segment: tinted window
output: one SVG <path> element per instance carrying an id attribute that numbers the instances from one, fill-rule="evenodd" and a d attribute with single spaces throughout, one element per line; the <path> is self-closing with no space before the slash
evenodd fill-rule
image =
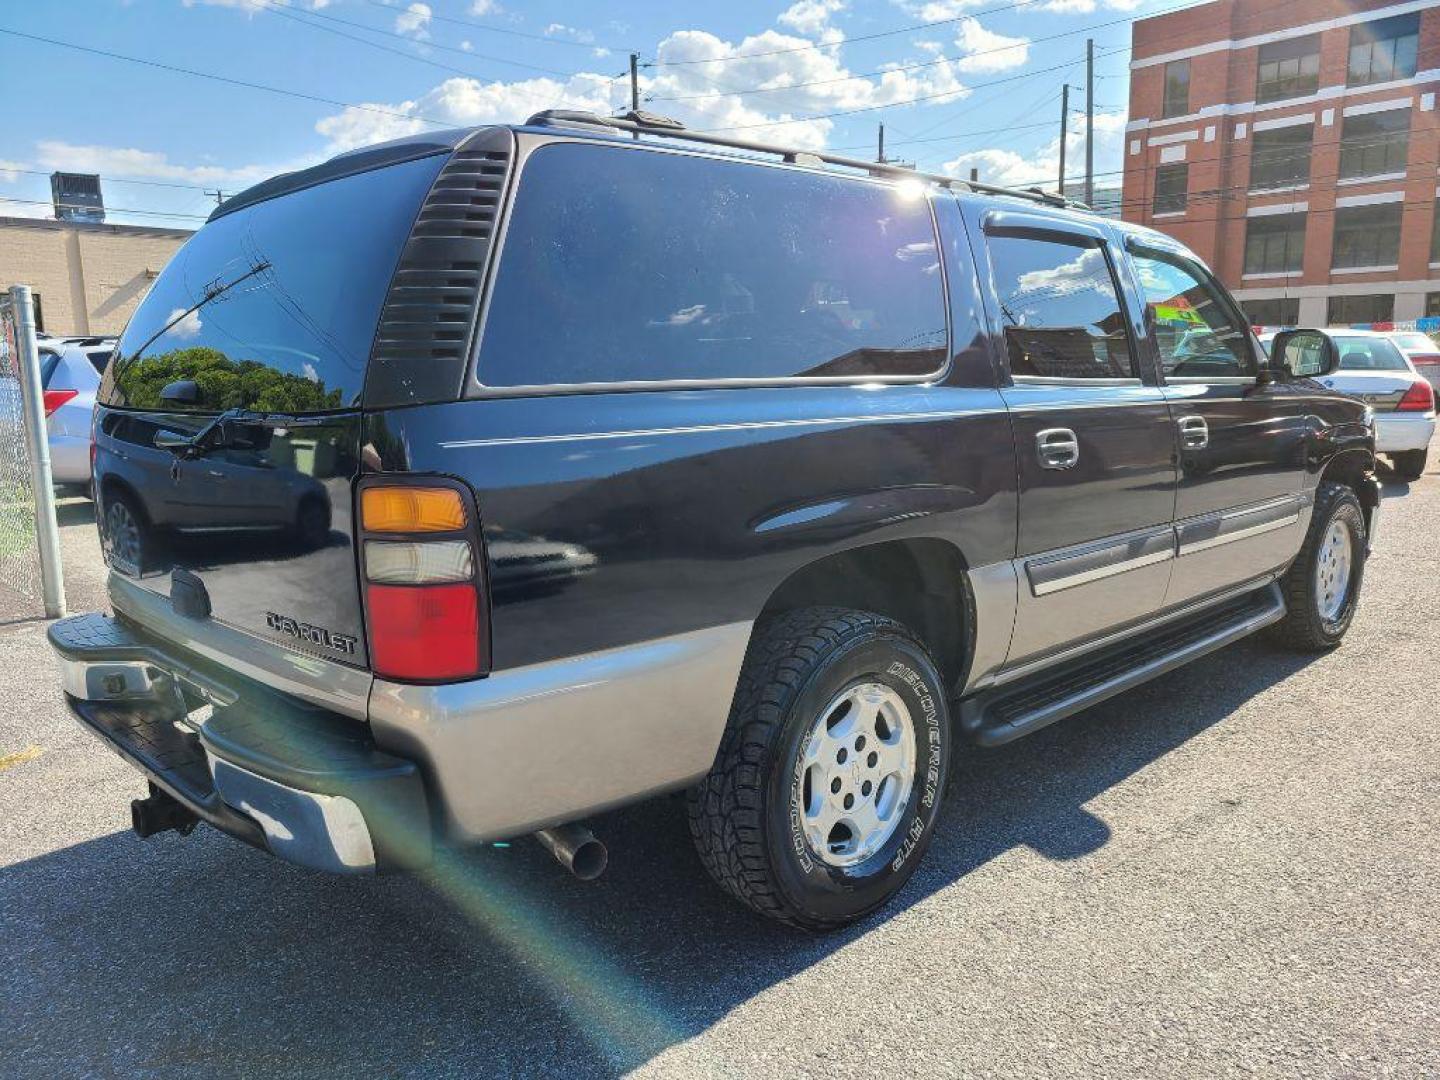
<path id="1" fill-rule="evenodd" d="M 1249 342 L 1250 331 L 1208 273 L 1189 260 L 1157 253 L 1135 254 L 1134 261 L 1147 305 L 1147 310 L 1156 339 L 1163 371 L 1168 377 L 1187 378 L 1254 376 L 1255 365 Z"/>
<path id="2" fill-rule="evenodd" d="M 524 168 L 483 330 L 477 375 L 488 387 L 621 382 L 931 374 L 943 366 L 946 329 L 942 282 L 931 213 L 926 199 L 893 187 L 781 168 L 606 146 L 563 144 L 540 148 Z"/>
<path id="3" fill-rule="evenodd" d="M 1253 137 L 1249 186 L 1252 190 L 1288 186 L 1308 182 L 1313 138 L 1313 125 L 1306 124 L 1272 129 L 1255 131 Z"/>
<path id="4" fill-rule="evenodd" d="M 1310 36 L 1266 44 L 1259 49 L 1256 97 L 1257 103 L 1313 93 L 1318 89 L 1319 63 L 1319 35 Z"/>
<path id="5" fill-rule="evenodd" d="M 1407 164 L 1410 110 L 1406 108 L 1377 113 L 1355 115 L 1344 118 L 1340 152 L 1340 178 L 1351 178 L 1391 173 L 1404 173 Z"/>
<path id="6" fill-rule="evenodd" d="M 1168 118 L 1186 114 L 1189 109 L 1190 66 L 1189 59 L 1167 63 L 1164 70 L 1164 91 L 1162 105 L 1162 117 Z"/>
<path id="7" fill-rule="evenodd" d="M 1246 300 L 1242 302 L 1244 313 L 1253 327 L 1296 327 L 1299 322 L 1299 299 L 1295 297 Z"/>
<path id="8" fill-rule="evenodd" d="M 1160 166 L 1156 169 L 1153 205 L 1153 213 L 1157 214 L 1182 212 L 1186 209 L 1188 194 L 1188 164 L 1170 164 Z"/>
<path id="9" fill-rule="evenodd" d="M 1298 272 L 1302 270 L 1307 219 L 1306 212 L 1262 215 L 1247 219 L 1243 270 L 1244 274 L 1269 274 Z"/>
<path id="10" fill-rule="evenodd" d="M 59 354 L 41 350 L 39 354 L 42 388 L 48 387 L 55 371 L 58 366 L 60 358 Z"/>
<path id="11" fill-rule="evenodd" d="M 1418 51 L 1419 13 L 1415 12 L 1352 27 L 1350 34 L 1347 83 L 1352 86 L 1411 78 L 1416 74 Z"/>
<path id="12" fill-rule="evenodd" d="M 1335 213 L 1332 256 L 1332 268 L 1350 268 L 1380 266 L 1392 266 L 1398 262 L 1401 227 L 1402 204 L 1398 202 L 1339 208 Z"/>
<path id="13" fill-rule="evenodd" d="M 102 399 L 111 404 L 144 408 L 160 407 L 160 389 L 174 380 L 194 379 L 201 393 L 194 405 L 165 407 L 215 411 L 236 407 L 283 412 L 329 411 L 354 404 L 360 393 L 382 303 L 418 207 L 446 156 L 437 155 L 332 181 L 249 206 L 207 224 L 171 260 L 128 325 L 102 385 Z"/>
<path id="14" fill-rule="evenodd" d="M 1335 340 L 1339 354 L 1339 367 L 1343 370 L 1407 370 L 1408 366 L 1403 356 L 1392 342 L 1382 338 L 1358 338 L 1336 337 Z"/>
<path id="15" fill-rule="evenodd" d="M 1390 322 L 1393 317 L 1394 293 L 1384 294 L 1342 295 L 1328 297 L 1327 303 L 1327 322 L 1332 325 L 1370 324 L 1380 322 Z"/>
<path id="16" fill-rule="evenodd" d="M 1012 376 L 1055 378 L 1136 378 L 1123 311 L 1108 261 L 1102 248 L 1025 237 L 991 235 L 986 239 L 1006 338 Z"/>

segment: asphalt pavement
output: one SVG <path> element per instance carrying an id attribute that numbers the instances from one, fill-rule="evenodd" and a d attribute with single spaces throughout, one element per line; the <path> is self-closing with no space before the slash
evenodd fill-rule
<path id="1" fill-rule="evenodd" d="M 1006 748 L 968 752 L 929 857 L 896 904 L 847 932 L 816 938 L 769 926 L 716 893 L 691 852 L 680 802 L 664 798 L 593 822 L 611 849 L 611 870 L 595 884 L 572 881 L 531 841 L 452 857 L 425 876 L 343 880 L 287 866 L 206 828 L 139 841 L 128 830 L 128 801 L 144 793 L 137 776 L 80 729 L 63 707 L 40 621 L 0 625 L 0 1076 L 603 1076 L 632 1071 L 653 1076 L 1440 1076 L 1440 617 L 1440 476 L 1433 467 L 1416 485 L 1387 484 L 1383 531 L 1357 618 L 1342 649 L 1320 657 L 1297 657 L 1251 639 Z M 103 607 L 103 580 L 88 504 L 69 500 L 62 509 L 71 609 Z"/>

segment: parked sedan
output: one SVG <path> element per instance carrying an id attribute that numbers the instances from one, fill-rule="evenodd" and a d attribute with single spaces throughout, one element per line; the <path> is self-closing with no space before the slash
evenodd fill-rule
<path id="1" fill-rule="evenodd" d="M 1440 346 L 1427 334 L 1416 331 L 1391 332 L 1390 337 L 1420 375 L 1425 377 L 1434 389 L 1440 390 Z"/>
<path id="2" fill-rule="evenodd" d="M 101 376 L 113 350 L 113 342 L 102 339 L 84 339 L 84 341 L 55 346 L 48 342 L 40 346 L 41 371 L 53 480 L 57 484 L 89 486 L 91 478 L 91 426 L 96 394 Z"/>
<path id="3" fill-rule="evenodd" d="M 1398 477 L 1409 482 L 1418 479 L 1425 470 L 1429 444 L 1435 429 L 1435 391 L 1386 332 L 1337 329 L 1325 331 L 1335 342 L 1339 355 L 1339 369 L 1321 380 L 1325 386 L 1362 398 L 1375 412 L 1376 450 L 1388 456 Z"/>

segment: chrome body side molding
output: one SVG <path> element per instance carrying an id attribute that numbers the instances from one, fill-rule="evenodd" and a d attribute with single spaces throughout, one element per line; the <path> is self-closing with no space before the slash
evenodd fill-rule
<path id="1" fill-rule="evenodd" d="M 587 655 L 501 671 L 471 682 L 429 686 L 402 684 L 376 678 L 370 700 L 371 730 L 380 748 L 422 764 L 450 839 L 468 843 L 512 837 L 690 784 L 711 768 L 725 726 L 753 624 L 747 620 Z"/>
<path id="2" fill-rule="evenodd" d="M 1032 595 L 1039 597 L 1173 558 L 1175 548 L 1174 531 L 1168 524 L 1162 528 L 1142 531 L 1108 539 L 1063 552 L 1026 560 L 1025 568 Z"/>

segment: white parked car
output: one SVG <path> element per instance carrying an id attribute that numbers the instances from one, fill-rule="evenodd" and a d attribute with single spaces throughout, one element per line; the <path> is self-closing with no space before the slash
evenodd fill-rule
<path id="1" fill-rule="evenodd" d="M 114 339 L 84 338 L 57 343 L 52 339 L 40 343 L 41 372 L 53 481 L 57 484 L 89 486 L 91 478 L 91 427 L 96 395 L 102 374 L 114 349 Z"/>
<path id="2" fill-rule="evenodd" d="M 1336 328 L 1325 331 L 1335 343 L 1340 357 L 1338 370 L 1320 380 L 1326 386 L 1363 399 L 1375 413 L 1376 451 L 1388 456 L 1398 477 L 1407 481 L 1417 480 L 1425 471 L 1428 449 L 1435 427 L 1436 409 L 1434 388 L 1393 341 L 1390 333 Z"/>
<path id="3" fill-rule="evenodd" d="M 1440 390 L 1440 346 L 1427 334 L 1416 331 L 1395 331 L 1389 335 L 1418 373 L 1426 378 L 1434 389 Z"/>

